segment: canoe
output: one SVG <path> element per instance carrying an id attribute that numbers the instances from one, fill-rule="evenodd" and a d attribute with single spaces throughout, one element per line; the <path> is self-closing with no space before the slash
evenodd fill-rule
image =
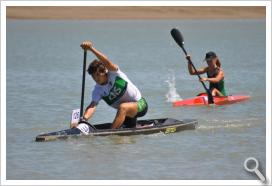
<path id="1" fill-rule="evenodd" d="M 164 118 L 160 119 L 156 119 L 142 120 L 137 121 L 136 128 L 126 128 L 114 129 L 110 129 L 112 123 L 106 123 L 94 125 L 96 129 L 91 131 L 88 135 L 84 134 L 77 128 L 68 129 L 44 134 L 41 134 L 36 137 L 36 141 L 39 142 L 50 141 L 60 139 L 65 139 L 73 137 L 88 136 L 104 136 L 115 135 L 126 136 L 144 134 L 152 134 L 161 132 L 166 134 L 186 130 L 191 130 L 195 129 L 198 123 L 196 119 L 190 119 L 178 120 L 170 118 Z"/>
<path id="2" fill-rule="evenodd" d="M 206 93 L 202 93 L 197 96 L 198 97 L 186 99 L 184 100 L 180 100 L 173 102 L 173 106 L 175 107 L 184 106 L 198 106 L 209 105 L 208 101 L 208 97 Z M 243 95 L 230 95 L 228 96 L 221 96 L 223 97 L 216 96 L 212 97 L 214 98 L 214 105 L 224 105 L 231 104 L 248 100 L 250 97 L 251 96 Z"/>

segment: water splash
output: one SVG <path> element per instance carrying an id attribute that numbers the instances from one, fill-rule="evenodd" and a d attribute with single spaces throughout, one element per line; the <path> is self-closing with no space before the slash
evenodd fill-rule
<path id="1" fill-rule="evenodd" d="M 175 84 L 176 84 L 175 81 L 176 77 L 175 79 L 175 74 L 173 70 L 169 71 L 169 73 L 168 80 L 164 81 L 168 84 L 168 93 L 166 95 L 167 102 L 171 102 L 179 100 L 183 100 L 182 99 L 178 93 L 177 92 Z"/>

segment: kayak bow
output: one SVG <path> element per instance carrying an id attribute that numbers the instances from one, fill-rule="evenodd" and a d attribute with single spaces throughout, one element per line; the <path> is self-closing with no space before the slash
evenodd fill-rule
<path id="1" fill-rule="evenodd" d="M 201 93 L 203 94 L 200 94 L 196 97 L 195 98 L 191 98 L 183 100 L 181 100 L 173 102 L 173 107 L 186 106 L 198 106 L 209 105 L 208 101 L 208 97 L 206 93 Z M 214 104 L 217 105 L 224 105 L 231 104 L 244 101 L 249 99 L 250 97 L 251 96 L 243 95 L 231 95 L 229 96 L 225 96 L 221 97 L 217 96 L 212 97 L 214 98 Z"/>

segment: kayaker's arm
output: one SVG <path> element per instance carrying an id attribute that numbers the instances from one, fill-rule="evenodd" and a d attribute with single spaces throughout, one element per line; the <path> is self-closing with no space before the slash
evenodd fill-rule
<path id="1" fill-rule="evenodd" d="M 204 78 L 204 77 L 199 80 L 202 81 L 208 81 L 212 83 L 217 83 L 221 81 L 224 77 L 224 72 L 221 70 L 215 78 Z"/>
<path id="2" fill-rule="evenodd" d="M 83 118 L 79 119 L 82 120 L 82 119 L 87 121 L 87 120 L 91 118 L 94 113 L 96 109 L 96 105 L 98 105 L 94 102 L 90 102 L 92 103 L 86 108 L 84 115 L 83 113 Z M 71 123 L 70 128 L 73 128 L 77 127 L 80 122 L 78 123 Z"/>
<path id="3" fill-rule="evenodd" d="M 84 115 L 83 113 L 83 118 L 86 120 L 90 119 L 94 113 L 95 112 L 97 103 L 93 102 L 89 103 L 91 104 L 86 108 Z"/>
<path id="4" fill-rule="evenodd" d="M 221 81 L 224 77 L 224 73 L 221 69 L 218 74 L 215 78 L 208 78 L 208 81 L 212 83 L 217 83 Z"/>
<path id="5" fill-rule="evenodd" d="M 186 58 L 188 61 L 188 70 L 191 76 L 192 75 L 203 74 L 207 72 L 207 68 L 196 69 L 198 70 L 196 71 L 195 71 L 190 61 L 191 61 L 191 56 L 189 55 L 187 55 Z"/>
<path id="6" fill-rule="evenodd" d="M 102 53 L 95 48 L 90 41 L 84 41 L 81 45 L 82 48 L 85 49 L 89 50 L 102 62 L 109 71 L 116 71 L 118 70 L 118 66 L 115 64 L 110 61 L 112 60 L 109 60 L 107 56 Z"/>

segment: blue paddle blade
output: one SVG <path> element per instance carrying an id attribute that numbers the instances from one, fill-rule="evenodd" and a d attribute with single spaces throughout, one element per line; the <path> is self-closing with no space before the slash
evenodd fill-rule
<path id="1" fill-rule="evenodd" d="M 184 40 L 182 35 L 178 29 L 174 28 L 171 30 L 171 34 L 176 43 L 181 47 L 183 47 L 184 43 Z"/>

